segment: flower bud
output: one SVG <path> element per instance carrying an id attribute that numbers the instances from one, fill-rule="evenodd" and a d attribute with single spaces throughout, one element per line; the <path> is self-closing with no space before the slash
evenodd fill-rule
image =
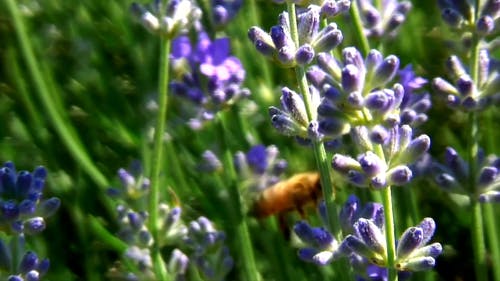
<path id="1" fill-rule="evenodd" d="M 331 50 L 337 46 L 341 43 L 343 39 L 343 35 L 341 31 L 337 27 L 335 23 L 331 23 L 323 29 L 316 37 L 312 44 L 316 52 L 327 52 Z"/>
<path id="2" fill-rule="evenodd" d="M 479 35 L 485 36 L 489 34 L 493 31 L 495 27 L 495 23 L 493 18 L 491 17 L 492 16 L 486 15 L 479 18 L 476 24 L 476 29 Z"/>
<path id="3" fill-rule="evenodd" d="M 297 30 L 298 28 L 299 42 L 302 44 L 307 43 L 312 41 L 313 36 L 317 33 L 319 29 L 320 15 L 320 7 L 316 5 L 310 5 L 305 13 L 301 13 L 298 17 L 298 25 Z"/>
<path id="4" fill-rule="evenodd" d="M 433 79 L 432 84 L 433 88 L 443 94 L 454 95 L 458 95 L 459 93 L 457 89 L 451 84 L 445 80 L 439 77 Z"/>
<path id="5" fill-rule="evenodd" d="M 343 88 L 345 92 L 349 93 L 355 91 L 360 91 L 363 81 L 362 82 L 363 77 L 359 69 L 355 65 L 351 64 L 347 64 L 342 70 L 342 79 L 341 77 L 342 84 L 342 88 Z"/>
<path id="6" fill-rule="evenodd" d="M 293 119 L 299 123 L 304 126 L 308 126 L 308 119 L 307 114 L 304 103 L 301 97 L 295 92 L 286 87 L 282 88 L 282 95 L 280 100 L 282 105 L 283 109 L 291 115 Z"/>
<path id="7" fill-rule="evenodd" d="M 500 191 L 492 190 L 481 194 L 479 197 L 479 202 L 484 203 L 499 203 L 500 201 Z"/>
<path id="8" fill-rule="evenodd" d="M 406 166 L 402 165 L 394 167 L 387 172 L 387 176 L 389 184 L 392 185 L 402 186 L 406 184 L 411 180 L 412 176 L 412 171 Z"/>
<path id="9" fill-rule="evenodd" d="M 341 154 L 335 154 L 332 159 L 332 168 L 337 171 L 343 174 L 347 174 L 350 170 L 360 170 L 361 166 L 359 162 L 352 158 Z"/>
<path id="10" fill-rule="evenodd" d="M 189 265 L 189 258 L 182 252 L 178 249 L 174 249 L 171 254 L 171 256 L 168 265 L 169 272 L 170 272 L 177 275 L 183 275 L 186 273 L 188 265 Z"/>
<path id="11" fill-rule="evenodd" d="M 295 55 L 295 59 L 298 64 L 305 65 L 310 63 L 313 59 L 315 55 L 315 52 L 312 46 L 308 44 L 303 44 L 305 45 L 300 46 L 297 51 Z"/>
<path id="12" fill-rule="evenodd" d="M 445 23 L 447 23 L 450 27 L 457 28 L 463 23 L 464 19 L 460 12 L 454 9 L 450 8 L 447 8 L 442 11 L 442 15 L 441 15 Z"/>
<path id="13" fill-rule="evenodd" d="M 359 159 L 359 161 L 361 168 L 365 174 L 369 177 L 375 176 L 381 172 L 385 171 L 387 168 L 386 164 L 380 159 L 377 155 L 370 151 L 369 151 L 362 155 Z"/>
<path id="14" fill-rule="evenodd" d="M 423 232 L 421 228 L 415 227 L 410 227 L 403 233 L 398 243 L 397 250 L 397 257 L 400 259 L 404 259 L 409 255 L 417 248 L 422 244 L 423 238 Z"/>
<path id="15" fill-rule="evenodd" d="M 399 60 L 396 56 L 392 55 L 390 55 L 380 64 L 379 64 L 375 70 L 374 76 L 371 83 L 371 86 L 375 88 L 381 86 L 385 85 L 388 82 L 393 78 L 399 69 Z"/>

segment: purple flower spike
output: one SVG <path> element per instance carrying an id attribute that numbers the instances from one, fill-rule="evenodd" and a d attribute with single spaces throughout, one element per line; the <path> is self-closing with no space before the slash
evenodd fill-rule
<path id="1" fill-rule="evenodd" d="M 432 269 L 435 264 L 435 258 L 442 253 L 442 244 L 436 243 L 425 245 L 429 242 L 433 235 L 436 227 L 434 220 L 431 218 L 426 218 L 416 227 L 411 227 L 406 230 L 399 241 L 397 248 L 396 267 L 398 270 L 409 271 L 419 271 Z"/>

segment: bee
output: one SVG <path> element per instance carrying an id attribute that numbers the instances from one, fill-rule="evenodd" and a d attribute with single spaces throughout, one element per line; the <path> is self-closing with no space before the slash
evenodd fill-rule
<path id="1" fill-rule="evenodd" d="M 277 183 L 265 189 L 258 195 L 251 208 L 251 214 L 257 218 L 265 218 L 272 215 L 278 215 L 281 221 L 283 219 L 283 215 L 296 209 L 303 218 L 305 214 L 304 208 L 308 205 L 316 206 L 319 200 L 322 196 L 320 181 L 320 176 L 318 172 L 305 172 L 297 174 L 286 180 Z"/>

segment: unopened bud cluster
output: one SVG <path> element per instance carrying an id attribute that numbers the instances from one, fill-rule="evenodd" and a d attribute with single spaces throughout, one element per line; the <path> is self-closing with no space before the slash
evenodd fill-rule
<path id="1" fill-rule="evenodd" d="M 278 24 L 272 27 L 269 33 L 256 26 L 250 28 L 248 35 L 257 50 L 267 57 L 275 61 L 282 67 L 294 67 L 298 65 L 305 65 L 311 63 L 318 53 L 329 51 L 341 43 L 343 38 L 342 34 L 335 23 L 330 23 L 320 31 L 320 15 L 321 7 L 314 5 L 310 5 L 306 10 L 298 15 L 298 44 L 295 43 L 291 30 L 288 12 L 284 12 L 279 15 Z"/>
<path id="2" fill-rule="evenodd" d="M 431 108 L 432 104 L 429 93 L 423 92 L 425 93 L 419 92 L 427 82 L 427 80 L 419 76 L 417 76 L 413 70 L 412 65 L 409 65 L 398 72 L 398 82 L 403 86 L 404 92 L 404 96 L 400 106 L 400 120 L 401 124 L 406 124 L 415 127 L 422 124 L 428 120 L 427 111 Z"/>
<path id="3" fill-rule="evenodd" d="M 250 92 L 247 88 L 241 87 L 245 78 L 245 71 L 239 59 L 231 55 L 230 44 L 229 38 L 220 38 L 213 40 L 202 30 L 197 30 L 197 41 L 193 44 L 188 36 L 181 36 L 175 39 L 172 43 L 172 52 L 171 57 L 173 68 L 174 79 L 170 82 L 170 87 L 173 93 L 191 102 L 195 106 L 190 110 L 195 111 L 195 117 L 190 117 L 188 124 L 193 129 L 201 129 L 205 123 L 213 119 L 216 113 L 224 109 L 229 107 L 238 101 L 249 96 Z"/>
<path id="4" fill-rule="evenodd" d="M 126 243 L 128 247 L 122 255 L 127 265 L 135 265 L 134 271 L 130 267 L 124 268 L 120 262 L 108 270 L 107 277 L 113 280 L 156 280 L 153 268 L 150 248 L 155 244 L 160 248 L 169 247 L 175 247 L 170 255 L 170 259 L 166 265 L 171 276 L 176 276 L 177 280 L 182 280 L 190 265 L 194 266 L 199 272 L 208 276 L 212 273 L 217 276 L 216 280 L 222 280 L 232 267 L 232 261 L 227 249 L 223 244 L 223 233 L 216 230 L 210 221 L 205 218 L 200 218 L 187 225 L 181 220 L 182 210 L 179 206 L 172 207 L 160 202 L 156 224 L 156 228 L 160 234 L 156 242 L 149 230 L 150 218 L 146 210 L 149 194 L 149 180 L 142 176 L 140 168 L 136 165 L 133 173 L 121 168 L 118 173 L 121 183 L 121 188 L 110 188 L 108 192 L 118 203 L 116 209 L 119 228 L 116 236 Z M 221 255 L 231 262 L 227 262 L 225 267 L 221 267 L 216 261 L 220 261 Z"/>
<path id="5" fill-rule="evenodd" d="M 298 254 L 301 259 L 320 265 L 326 265 L 341 257 L 348 257 L 355 273 L 361 277 L 377 268 L 387 268 L 388 264 L 387 257 L 386 240 L 384 232 L 384 211 L 382 205 L 377 203 L 369 203 L 362 207 L 359 199 L 352 194 L 341 209 L 339 217 L 341 224 L 344 240 L 339 243 L 335 240 L 327 228 L 321 227 L 312 227 L 305 222 L 298 222 L 293 229 L 297 235 L 305 245 L 299 250 Z M 435 264 L 435 258 L 442 253 L 442 246 L 438 243 L 428 244 L 434 233 L 436 226 L 433 219 L 425 218 L 421 223 L 414 227 L 408 228 L 400 237 L 396 251 L 395 269 L 401 272 L 409 272 L 427 270 L 431 269 Z M 324 204 L 320 204 L 319 210 L 324 224 L 326 221 L 326 209 Z M 379 277 L 383 280 L 388 272 L 382 270 Z"/>
<path id="6" fill-rule="evenodd" d="M 393 37 L 397 34 L 398 28 L 406 21 L 406 17 L 412 6 L 410 1 L 385 0 L 377 9 L 372 0 L 356 0 L 358 3 L 363 25 L 365 36 L 372 38 Z"/>
<path id="7" fill-rule="evenodd" d="M 329 54 L 321 53 L 318 57 L 318 67 L 313 67 L 308 71 L 307 76 L 312 85 L 316 87 L 324 96 L 317 108 L 319 132 L 329 137 L 334 138 L 349 132 L 352 126 L 381 124 L 390 127 L 400 123 L 400 106 L 404 97 L 404 89 L 402 85 L 397 83 L 388 88 L 399 69 L 399 59 L 393 55 L 385 57 L 377 50 L 371 50 L 365 60 L 356 48 L 349 47 L 344 49 L 342 53 L 343 61 L 339 62 Z"/>
<path id="8" fill-rule="evenodd" d="M 368 187 L 378 189 L 393 185 L 401 186 L 406 184 L 412 179 L 412 172 L 408 165 L 414 162 L 424 154 L 430 148 L 430 138 L 426 135 L 421 135 L 415 138 L 412 135 L 412 129 L 407 125 L 400 126 L 387 130 L 381 126 L 374 128 L 371 132 L 365 127 L 357 127 L 352 132 L 352 136 L 356 143 L 358 148 L 366 152 L 361 154 L 355 159 L 351 157 L 340 154 L 334 154 L 332 161 L 332 167 L 350 183 L 359 187 Z M 374 153 L 378 145 L 382 146 L 383 154 L 382 157 Z"/>
<path id="9" fill-rule="evenodd" d="M 463 33 L 474 33 L 480 36 L 485 36 L 493 33 L 496 27 L 496 22 L 500 16 L 500 1 L 494 0 L 483 1 L 481 6 L 479 6 L 479 17 L 475 20 L 472 15 L 475 13 L 475 8 L 473 3 L 468 1 L 456 1 L 447 0 L 443 1 L 438 1 L 440 4 L 442 18 L 446 24 L 447 24 L 453 29 Z"/>
<path id="10" fill-rule="evenodd" d="M 280 180 L 280 177 L 287 168 L 287 162 L 279 157 L 279 151 L 277 147 L 273 145 L 268 146 L 260 145 L 256 145 L 252 147 L 245 153 L 241 151 L 237 152 L 234 157 L 234 164 L 240 178 L 242 189 L 255 194 L 276 183 Z"/>
<path id="11" fill-rule="evenodd" d="M 452 147 L 447 147 L 445 153 L 445 160 L 444 164 L 435 163 L 434 171 L 436 171 L 435 180 L 440 187 L 449 192 L 474 197 L 483 203 L 496 202 L 500 202 L 500 158 L 494 156 L 486 157 L 480 152 L 476 160 L 478 169 L 476 175 L 470 175 L 469 165 Z M 475 179 L 474 190 L 469 190 L 470 185 L 469 180 L 470 176 Z"/>
<path id="12" fill-rule="evenodd" d="M 433 88 L 439 93 L 445 96 L 447 104 L 452 108 L 468 111 L 474 111 L 481 110 L 491 105 L 497 104 L 500 99 L 500 93 L 499 89 L 500 85 L 499 63 L 493 60 L 486 49 L 482 49 L 479 53 L 477 64 L 478 66 L 477 79 L 473 80 L 467 69 L 462 63 L 460 59 L 456 56 L 451 56 L 447 61 L 446 65 L 450 75 L 450 80 L 446 80 L 440 77 L 434 78 L 432 82 Z"/>
<path id="13" fill-rule="evenodd" d="M 221 29 L 225 27 L 236 15 L 243 5 L 243 0 L 211 0 L 212 16 L 214 24 L 217 29 Z"/>
<path id="14" fill-rule="evenodd" d="M 185 33 L 190 28 L 192 24 L 198 21 L 201 17 L 202 13 L 200 8 L 198 8 L 194 2 L 190 0 L 167 0 L 167 3 L 161 0 L 155 0 L 149 7 L 145 7 L 142 5 L 134 2 L 131 6 L 132 14 L 141 22 L 144 27 L 150 31 L 169 38 L 173 38 L 180 34 Z"/>
<path id="15" fill-rule="evenodd" d="M 25 246 L 25 240 L 28 236 L 41 233 L 46 227 L 46 219 L 54 214 L 61 204 L 59 199 L 55 197 L 47 199 L 43 198 L 43 192 L 47 175 L 46 169 L 41 166 L 37 167 L 33 172 L 23 171 L 17 172 L 14 163 L 6 161 L 0 169 L 0 279 L 7 280 L 21 281 L 26 280 L 38 281 L 43 277 L 48 270 L 50 264 L 48 259 L 41 260 L 34 251 L 26 251 Z"/>

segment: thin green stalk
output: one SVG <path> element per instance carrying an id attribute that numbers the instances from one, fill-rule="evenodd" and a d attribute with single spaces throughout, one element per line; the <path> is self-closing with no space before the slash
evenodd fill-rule
<path id="1" fill-rule="evenodd" d="M 386 247 L 388 275 L 388 281 L 397 281 L 398 279 L 397 271 L 395 269 L 396 248 L 395 241 L 396 243 L 395 232 L 394 212 L 393 208 L 392 191 L 391 186 L 388 186 L 381 191 L 382 197 L 382 202 L 384 210 L 385 226 Z M 385 156 L 381 145 L 376 145 L 374 151 L 376 155 L 378 155 L 385 163 Z"/>
<path id="2" fill-rule="evenodd" d="M 77 163 L 80 163 L 83 169 L 100 188 L 107 188 L 109 184 L 106 178 L 94 164 L 81 143 L 73 127 L 69 126 L 69 122 L 63 113 L 58 111 L 54 105 L 55 99 L 59 94 L 55 90 L 51 91 L 49 86 L 43 77 L 41 64 L 37 60 L 22 18 L 15 0 L 7 0 L 6 3 L 12 18 L 13 23 L 22 53 L 27 65 L 43 107 L 47 114 L 49 120 L 59 136 Z"/>
<path id="3" fill-rule="evenodd" d="M 233 158 L 229 145 L 227 125 L 225 117 L 221 111 L 217 116 L 220 124 L 221 134 L 225 148 L 226 148 L 224 155 L 224 166 L 226 173 L 229 188 L 229 192 L 231 200 L 232 210 L 229 210 L 229 217 L 236 229 L 237 244 L 242 258 L 241 266 L 243 267 L 244 276 L 246 281 L 260 281 L 261 279 L 258 273 L 250 235 L 246 220 L 242 214 L 242 208 L 240 191 L 237 184 L 237 175 L 233 165 Z"/>
<path id="4" fill-rule="evenodd" d="M 322 189 L 325 200 L 329 225 L 328 226 L 334 233 L 337 237 L 339 239 L 338 235 L 340 234 L 340 227 L 336 217 L 338 213 L 334 202 L 335 198 L 335 194 L 333 188 L 333 184 L 331 170 L 326 155 L 326 151 L 322 142 L 313 142 L 313 149 L 317 166 L 319 170 L 320 174 Z M 304 68 L 298 65 L 295 69 L 296 76 L 304 102 L 306 108 L 308 119 L 311 120 L 315 119 L 316 112 L 313 112 L 317 109 L 312 108 L 310 91 Z M 299 39 L 295 6 L 293 2 L 287 0 L 287 8 L 290 19 L 290 30 L 292 38 L 297 46 L 299 45 Z"/>
<path id="5" fill-rule="evenodd" d="M 355 31 L 354 33 L 357 39 L 361 46 L 361 51 L 363 55 L 367 55 L 368 54 L 370 50 L 370 46 L 367 38 L 364 34 L 364 31 L 362 23 L 360 16 L 359 7 L 358 9 L 357 1 L 351 1 L 350 16 L 351 16 Z"/>
<path id="6" fill-rule="evenodd" d="M 169 59 L 171 44 L 171 40 L 166 36 L 161 36 L 160 43 L 160 63 L 159 67 L 158 102 L 159 109 L 157 119 L 154 136 L 154 143 L 151 168 L 152 170 L 151 177 L 151 188 L 149 208 L 150 222 L 150 228 L 154 241 L 159 241 L 159 231 L 157 227 L 160 187 L 161 186 L 160 177 L 164 159 L 163 155 L 164 151 L 164 135 L 165 131 L 168 102 Z M 168 280 L 170 276 L 168 274 L 163 260 L 161 256 L 159 245 L 156 242 L 152 247 L 152 255 L 155 273 L 157 278 L 161 280 Z"/>
<path id="7" fill-rule="evenodd" d="M 476 182 L 476 174 L 478 169 L 477 164 L 477 157 L 479 148 L 478 121 L 478 112 L 470 112 L 468 118 L 468 132 L 469 136 L 467 140 L 467 155 L 469 167 L 468 190 L 470 195 L 471 205 L 471 209 L 473 216 L 471 226 L 472 243 L 474 254 L 474 262 L 476 278 L 477 281 L 486 281 L 487 279 L 486 253 L 484 237 L 484 228 L 480 204 L 477 200 L 478 196 Z M 479 64 L 480 40 L 477 35 L 474 34 L 472 40 L 472 46 L 469 63 L 470 69 L 470 74 L 473 81 L 477 81 L 479 74 Z M 476 0 L 475 4 L 472 21 L 475 22 L 479 15 L 480 0 Z"/>
<path id="8" fill-rule="evenodd" d="M 25 80 L 20 68 L 20 62 L 16 59 L 17 55 L 17 51 L 13 48 L 7 50 L 6 60 L 9 62 L 6 64 L 11 66 L 11 72 L 6 75 L 10 75 L 17 86 L 17 92 L 19 93 L 21 101 L 24 105 L 28 114 L 28 118 L 31 128 L 38 128 L 30 133 L 35 134 L 38 138 L 45 141 L 47 138 L 47 132 L 48 131 L 44 130 L 45 126 L 43 119 L 40 112 L 36 110 L 35 101 L 30 97 L 29 90 L 26 84 L 26 80 Z"/>
<path id="9" fill-rule="evenodd" d="M 493 204 L 483 204 L 483 212 L 485 223 L 487 237 L 490 251 L 491 251 L 491 259 L 493 265 L 500 265 L 500 244 L 498 240 L 498 232 L 496 224 L 495 210 Z M 493 276 L 493 280 L 500 281 L 500 266 L 492 266 Z"/>
<path id="10" fill-rule="evenodd" d="M 471 203 L 472 214 L 472 218 L 471 229 L 473 253 L 474 253 L 475 280 L 480 281 L 488 281 L 485 253 L 485 245 L 483 227 L 483 220 L 481 210 L 481 204 L 475 200 Z"/>
<path id="11" fill-rule="evenodd" d="M 467 155 L 469 167 L 468 189 L 470 195 L 472 218 L 471 228 L 472 244 L 474 255 L 474 263 L 476 278 L 477 281 L 486 281 L 487 279 L 486 253 L 484 237 L 484 229 L 480 204 L 479 205 L 476 183 L 477 164 L 478 144 L 478 139 L 477 112 L 470 112 L 468 120 L 468 133 L 469 133 L 467 150 L 468 154 Z"/>
<path id="12" fill-rule="evenodd" d="M 386 247 L 387 253 L 388 281 L 397 281 L 398 279 L 397 273 L 395 269 L 395 257 L 396 253 L 395 248 L 395 240 L 394 217 L 393 213 L 392 200 L 391 188 L 390 186 L 381 190 L 382 196 L 382 201 L 384 209 L 385 225 Z"/>
<path id="13" fill-rule="evenodd" d="M 97 241 L 105 241 L 105 245 L 114 250 L 120 253 L 124 253 L 128 247 L 126 243 L 114 235 L 109 232 L 101 223 L 97 218 L 91 215 L 88 215 L 87 218 L 88 225 L 93 233 L 100 239 Z"/>
<path id="14" fill-rule="evenodd" d="M 317 167 L 320 173 L 320 178 L 324 200 L 325 200 L 328 227 L 333 233 L 338 241 L 342 240 L 342 236 L 340 225 L 337 218 L 339 212 L 335 203 L 336 195 L 333 187 L 333 183 L 330 165 L 327 157 L 325 148 L 322 142 L 313 141 L 313 150 Z M 305 69 L 301 66 L 297 66 L 295 69 L 296 76 L 306 109 L 308 120 L 314 120 L 316 117 L 316 110 L 318 109 L 312 107 L 311 96 L 307 79 L 305 73 Z M 295 4 L 291 1 L 287 1 L 287 10 L 289 15 L 291 36 L 296 46 L 299 46 L 299 38 Z M 348 267 L 347 262 L 344 260 L 335 263 L 336 274 L 339 274 L 341 280 L 347 280 L 351 279 Z"/>

